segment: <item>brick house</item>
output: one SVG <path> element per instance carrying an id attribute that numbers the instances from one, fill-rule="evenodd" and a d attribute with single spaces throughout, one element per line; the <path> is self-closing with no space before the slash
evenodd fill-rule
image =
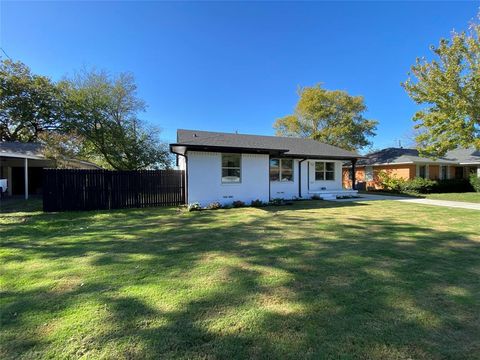
<path id="1" fill-rule="evenodd" d="M 362 189 L 371 188 L 380 189 L 381 185 L 379 181 L 378 175 L 381 171 L 385 171 L 394 176 L 408 180 L 417 177 L 426 178 L 434 180 L 441 179 L 459 179 L 468 178 L 471 173 L 476 173 L 480 178 L 480 151 L 473 149 L 464 149 L 460 148 L 449 152 L 442 158 L 434 159 L 427 158 L 420 156 L 416 149 L 400 148 L 388 148 L 369 154 L 363 159 L 358 160 L 355 168 L 355 172 L 357 183 L 357 189 Z M 344 188 L 351 188 L 352 168 L 348 163 L 343 166 L 342 180 Z"/>

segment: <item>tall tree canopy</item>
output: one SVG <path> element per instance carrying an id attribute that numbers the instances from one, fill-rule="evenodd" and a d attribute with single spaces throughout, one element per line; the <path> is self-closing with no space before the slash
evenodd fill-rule
<path id="1" fill-rule="evenodd" d="M 131 74 L 121 74 L 115 77 L 100 71 L 82 71 L 72 78 L 55 83 L 46 77 L 34 74 L 25 64 L 4 59 L 0 63 L 0 141 L 40 142 L 45 145 L 45 153 L 59 164 L 66 162 L 70 156 L 95 162 L 105 167 L 120 170 L 129 170 L 170 166 L 170 157 L 167 147 L 159 140 L 159 131 L 148 126 L 139 119 L 139 114 L 145 110 L 145 103 L 137 97 L 135 80 Z"/>
<path id="2" fill-rule="evenodd" d="M 417 58 L 416 63 L 412 67 L 407 81 L 402 85 L 413 100 L 418 104 L 426 106 L 414 115 L 415 128 L 421 131 L 417 138 L 419 149 L 425 154 L 430 154 L 436 156 L 442 156 L 448 151 L 459 146 L 468 147 L 473 146 L 480 150 L 480 24 L 471 24 L 469 31 L 458 33 L 453 33 L 451 40 L 441 39 L 438 47 L 431 46 L 435 59 L 429 61 L 424 58 Z"/>
<path id="3" fill-rule="evenodd" d="M 72 78 L 64 81 L 59 84 L 65 99 L 65 121 L 62 125 L 62 130 L 67 133 L 74 132 L 85 139 L 85 148 L 87 153 L 103 162 L 104 166 L 120 170 L 133 170 L 168 166 L 170 161 L 168 149 L 159 139 L 159 131 L 149 127 L 139 119 L 138 115 L 145 110 L 145 103 L 138 97 L 136 92 L 137 88 L 132 75 L 123 73 L 115 77 L 109 75 L 105 72 L 92 70 L 80 72 Z"/>
<path id="4" fill-rule="evenodd" d="M 352 96 L 341 90 L 330 91 L 322 88 L 320 84 L 313 87 L 304 87 L 299 90 L 299 100 L 292 114 L 276 120 L 273 126 L 278 136 L 297 136 L 310 138 L 350 150 L 356 150 L 371 144 L 369 137 L 374 136 L 377 122 L 363 117 L 366 107 L 363 96 Z"/>
<path id="5" fill-rule="evenodd" d="M 37 140 L 40 133 L 55 128 L 61 119 L 62 113 L 62 108 L 58 90 L 55 84 L 47 77 L 32 74 L 29 68 L 24 64 L 20 62 L 15 62 L 7 59 L 0 62 L 0 141 L 18 141 L 29 142 Z"/>

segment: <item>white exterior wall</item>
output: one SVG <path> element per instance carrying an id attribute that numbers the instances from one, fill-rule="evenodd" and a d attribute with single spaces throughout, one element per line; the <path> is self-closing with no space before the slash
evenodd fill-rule
<path id="1" fill-rule="evenodd" d="M 340 190 L 343 188 L 342 183 L 342 165 L 343 165 L 342 161 L 322 160 L 308 160 L 309 172 L 309 191 L 312 192 L 324 190 Z M 315 161 L 326 162 L 335 162 L 335 180 L 330 180 L 316 181 L 315 178 Z M 302 170 L 302 178 L 303 176 L 303 168 Z M 302 185 L 302 193 L 303 191 L 303 183 Z"/>
<path id="2" fill-rule="evenodd" d="M 323 190 L 322 187 L 326 190 L 342 190 L 342 168 L 343 162 L 341 161 L 325 160 L 306 160 L 301 163 L 301 198 L 310 198 L 313 192 Z M 271 198 L 278 198 L 291 199 L 299 197 L 299 188 L 298 184 L 299 178 L 299 167 L 300 159 L 294 159 L 294 182 L 271 182 Z M 315 162 L 317 161 L 335 162 L 335 179 L 333 180 L 315 181 Z"/>
<path id="3" fill-rule="evenodd" d="M 187 155 L 188 159 L 186 163 L 183 157 L 179 157 L 179 169 L 187 168 L 188 203 L 199 202 L 203 207 L 215 201 L 225 204 L 240 200 L 248 204 L 253 200 L 259 199 L 265 202 L 275 198 L 291 199 L 299 197 L 299 165 L 300 159 L 294 159 L 294 167 L 293 172 L 294 182 L 269 181 L 269 156 L 261 154 L 241 154 L 241 183 L 235 184 L 225 184 L 221 182 L 221 153 L 189 151 Z M 302 198 L 310 198 L 315 191 L 328 190 L 342 190 L 342 161 L 322 160 L 306 160 L 301 163 L 301 186 Z M 327 161 L 335 163 L 335 180 L 315 181 L 315 161 Z"/>
<path id="4" fill-rule="evenodd" d="M 300 160 L 294 158 L 293 165 L 293 181 L 274 181 L 270 182 L 270 186 L 271 186 L 270 190 L 271 198 L 273 199 L 277 198 L 288 199 L 299 198 L 298 188 L 299 172 L 298 168 L 298 164 Z M 302 169 L 302 177 L 306 176 L 306 172 Z"/>
<path id="5" fill-rule="evenodd" d="M 241 154 L 241 183 L 231 184 L 225 184 L 221 182 L 221 153 L 189 151 L 187 154 L 187 173 L 188 203 L 199 202 L 203 207 L 212 202 L 217 201 L 223 204 L 228 204 L 234 201 L 239 200 L 243 201 L 248 204 L 253 200 L 259 199 L 265 202 L 269 201 L 269 156 L 261 154 Z"/>

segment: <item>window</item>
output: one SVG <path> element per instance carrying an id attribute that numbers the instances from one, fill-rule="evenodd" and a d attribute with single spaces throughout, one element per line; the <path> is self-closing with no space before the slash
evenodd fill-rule
<path id="1" fill-rule="evenodd" d="M 373 181 L 373 167 L 371 166 L 366 166 L 365 169 L 365 181 Z"/>
<path id="2" fill-rule="evenodd" d="M 222 154 L 222 183 L 241 183 L 241 154 Z"/>
<path id="3" fill-rule="evenodd" d="M 335 180 L 335 163 L 333 162 L 315 162 L 315 181 L 331 180 Z"/>
<path id="4" fill-rule="evenodd" d="M 270 181 L 293 181 L 293 159 L 270 159 Z"/>
<path id="5" fill-rule="evenodd" d="M 418 175 L 420 178 L 424 178 L 425 180 L 426 176 L 426 165 L 419 165 L 418 170 Z"/>
<path id="6" fill-rule="evenodd" d="M 443 181 L 444 180 L 448 178 L 448 166 L 441 166 L 441 172 L 440 177 Z"/>

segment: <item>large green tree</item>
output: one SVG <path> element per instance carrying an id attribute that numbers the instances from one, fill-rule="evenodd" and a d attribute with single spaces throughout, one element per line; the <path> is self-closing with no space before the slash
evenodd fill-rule
<path id="1" fill-rule="evenodd" d="M 357 150 L 371 144 L 369 138 L 375 135 L 377 121 L 366 119 L 363 115 L 367 109 L 362 96 L 352 96 L 344 91 L 336 90 L 332 91 L 324 89 L 319 85 L 311 87 L 304 87 L 299 90 L 299 99 L 293 114 L 275 120 L 274 127 L 278 136 L 297 136 L 310 138 L 349 150 Z"/>
<path id="2" fill-rule="evenodd" d="M 133 76 L 129 74 L 123 73 L 116 76 L 112 76 L 102 71 L 91 70 L 80 72 L 70 79 L 65 80 L 59 84 L 64 96 L 66 119 L 62 126 L 64 132 L 74 132 L 85 139 L 85 150 L 91 156 L 102 162 L 104 166 L 119 170 L 133 170 L 149 168 L 166 167 L 170 164 L 169 152 L 165 144 L 159 140 L 159 131 L 148 126 L 139 119 L 139 114 L 145 110 L 145 103 L 137 95 L 137 89 Z"/>
<path id="3" fill-rule="evenodd" d="M 459 146 L 480 148 L 480 24 L 471 24 L 469 31 L 458 33 L 453 33 L 451 39 L 441 39 L 439 45 L 430 47 L 434 56 L 430 61 L 425 58 L 418 58 L 412 67 L 407 81 L 402 85 L 413 100 L 424 107 L 414 115 L 415 127 L 421 132 L 417 137 L 419 148 L 423 153 L 441 157 L 448 151 Z"/>
<path id="4" fill-rule="evenodd" d="M 62 108 L 57 87 L 49 78 L 33 74 L 25 64 L 6 59 L 0 61 L 0 141 L 20 141 L 27 142 L 36 141 L 40 133 L 56 128 L 62 116 Z"/>

